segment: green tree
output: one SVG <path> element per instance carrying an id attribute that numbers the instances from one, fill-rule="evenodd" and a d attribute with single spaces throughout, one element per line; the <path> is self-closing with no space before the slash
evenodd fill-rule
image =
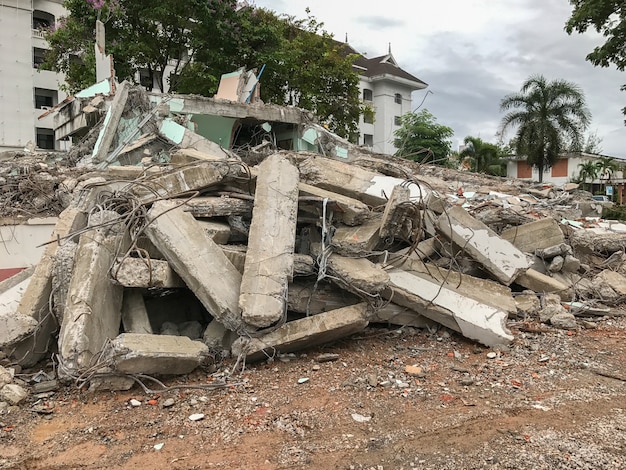
<path id="1" fill-rule="evenodd" d="M 469 160 L 471 171 L 499 176 L 506 176 L 506 165 L 502 160 L 502 150 L 498 145 L 486 142 L 478 137 L 467 136 L 464 140 L 465 148 L 459 153 L 459 158 Z"/>
<path id="2" fill-rule="evenodd" d="M 597 179 L 599 172 L 599 168 L 596 162 L 590 160 L 585 162 L 578 165 L 579 169 L 578 182 L 584 186 L 587 181 L 589 181 L 589 191 L 591 191 L 592 185 L 594 180 Z"/>
<path id="3" fill-rule="evenodd" d="M 454 133 L 450 127 L 437 123 L 436 119 L 428 110 L 425 109 L 417 113 L 407 113 L 401 117 L 401 127 L 394 132 L 394 144 L 397 149 L 396 156 L 416 161 L 433 163 L 441 165 L 447 165 L 449 156 L 451 152 L 451 139 Z"/>
<path id="4" fill-rule="evenodd" d="M 574 32 L 583 33 L 591 27 L 607 39 L 603 44 L 595 47 L 585 58 L 595 66 L 608 67 L 613 64 L 622 72 L 626 67 L 626 5 L 623 0 L 569 0 L 573 8 L 571 16 L 564 27 L 568 34 Z M 621 110 L 626 115 L 626 106 Z M 626 84 L 620 90 L 626 90 Z"/>
<path id="5" fill-rule="evenodd" d="M 598 170 L 598 174 L 602 182 L 603 189 L 605 189 L 608 183 L 610 183 L 612 177 L 614 173 L 618 170 L 618 166 L 614 159 L 610 157 L 600 157 L 600 159 L 596 161 L 596 165 Z"/>
<path id="6" fill-rule="evenodd" d="M 70 13 L 55 30 L 48 33 L 47 38 L 51 47 L 45 67 L 65 73 L 69 92 L 75 92 L 93 83 L 95 79 L 93 47 L 96 17 L 106 23 L 106 51 L 113 54 L 118 78 L 133 80 L 139 70 L 147 70 L 152 84 L 153 78 L 160 90 L 164 89 L 164 71 L 167 66 L 174 66 L 169 91 L 210 96 L 216 92 L 220 75 L 243 66 L 249 69 L 266 65 L 261 81 L 261 97 L 266 102 L 284 105 L 295 105 L 313 111 L 331 130 L 344 137 L 356 140 L 359 116 L 363 109 L 359 99 L 358 76 L 351 67 L 356 57 L 345 53 L 341 44 L 333 40 L 307 9 L 307 18 L 300 20 L 290 17 L 279 17 L 270 11 L 250 6 L 238 6 L 236 0 L 191 0 L 171 2 L 151 2 L 145 0 L 65 0 L 64 5 Z"/>
<path id="7" fill-rule="evenodd" d="M 509 95 L 503 98 L 500 105 L 501 111 L 508 111 L 502 120 L 501 127 L 502 134 L 512 127 L 517 127 L 515 146 L 516 155 L 525 156 L 528 163 L 538 168 L 540 182 L 542 182 L 544 169 L 551 167 L 558 159 L 561 152 L 571 145 L 580 146 L 584 130 L 588 127 L 591 117 L 585 101 L 584 93 L 576 84 L 563 80 L 548 81 L 541 74 L 529 78 L 524 82 L 519 93 Z"/>

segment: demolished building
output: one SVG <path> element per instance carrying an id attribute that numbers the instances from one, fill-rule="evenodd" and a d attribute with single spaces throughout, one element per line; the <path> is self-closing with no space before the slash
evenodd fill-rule
<path id="1" fill-rule="evenodd" d="M 108 80 L 74 96 L 56 110 L 55 123 L 59 138 L 73 137 L 80 141 L 67 156 L 78 172 L 66 177 L 55 203 L 63 209 L 35 267 L 0 284 L 0 345 L 15 362 L 29 367 L 53 351 L 61 378 L 89 378 L 94 388 L 130 388 L 139 374 L 185 374 L 220 353 L 258 360 L 328 342 L 361 331 L 371 323 L 431 327 L 438 324 L 489 347 L 514 341 L 509 321 L 542 310 L 545 322 L 576 328 L 576 314 L 606 313 L 597 300 L 614 305 L 626 295 L 623 224 L 581 220 L 584 212 L 568 190 L 532 196 L 521 183 L 493 177 L 486 189 L 485 178 L 371 153 L 331 134 L 304 110 L 227 99 L 152 95 L 125 82 L 112 88 Z M 596 244 L 583 224 L 592 224 L 606 243 Z"/>

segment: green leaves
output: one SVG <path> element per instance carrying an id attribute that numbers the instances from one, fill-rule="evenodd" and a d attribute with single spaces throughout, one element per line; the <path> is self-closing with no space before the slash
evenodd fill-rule
<path id="1" fill-rule="evenodd" d="M 452 129 L 444 125 L 438 124 L 435 117 L 425 109 L 417 113 L 408 113 L 402 116 L 402 126 L 393 134 L 395 135 L 394 144 L 398 150 L 395 155 L 412 160 L 422 162 L 429 162 L 441 165 L 447 165 L 449 156 L 451 149 L 451 139 L 454 133 Z"/>

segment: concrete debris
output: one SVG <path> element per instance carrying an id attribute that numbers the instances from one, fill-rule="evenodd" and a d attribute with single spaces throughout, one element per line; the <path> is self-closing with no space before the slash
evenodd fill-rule
<path id="1" fill-rule="evenodd" d="M 576 315 L 607 315 L 626 295 L 626 224 L 581 218 L 590 197 L 568 184 L 565 190 L 502 180 L 374 154 L 332 134 L 307 111 L 262 104 L 258 99 L 259 79 L 254 71 L 239 70 L 223 76 L 216 98 L 151 94 L 125 83 L 114 87 L 113 78 L 80 93 L 56 110 L 57 137 L 85 137 L 65 156 L 53 156 L 0 163 L 0 178 L 6 188 L 18 188 L 20 195 L 0 194 L 5 216 L 27 213 L 59 216 L 36 266 L 0 284 L 0 346 L 13 363 L 29 367 L 58 348 L 58 378 L 89 377 L 90 390 L 128 389 L 135 384 L 134 374 L 187 374 L 200 365 L 231 355 L 257 361 L 343 338 L 376 323 L 436 331 L 441 325 L 483 345 L 502 348 L 515 339 L 507 321 L 541 321 L 564 330 L 577 328 Z M 11 377 L 0 368 L 0 393 L 9 394 L 8 402 L 23 400 Z M 30 250 L 27 239 L 17 241 Z M 8 206 L 16 200 L 20 211 Z"/>

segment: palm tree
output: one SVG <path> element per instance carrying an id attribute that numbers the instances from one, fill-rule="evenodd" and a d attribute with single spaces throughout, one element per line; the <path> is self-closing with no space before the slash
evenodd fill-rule
<path id="1" fill-rule="evenodd" d="M 593 182 L 598 176 L 599 172 L 599 168 L 596 162 L 590 160 L 585 162 L 578 165 L 579 169 L 579 174 L 578 179 L 580 183 L 584 186 L 587 180 L 589 180 L 590 184 L 589 188 L 591 192 Z"/>
<path id="2" fill-rule="evenodd" d="M 459 154 L 460 160 L 468 159 L 470 164 L 470 170 L 476 172 L 490 174 L 498 176 L 503 176 L 502 171 L 501 150 L 497 145 L 485 142 L 481 138 L 477 137 L 468 136 L 464 139 L 465 147 Z"/>
<path id="3" fill-rule="evenodd" d="M 563 80 L 548 81 L 541 74 L 528 78 L 523 84 L 519 93 L 508 95 L 503 98 L 500 105 L 501 111 L 510 111 L 502 118 L 501 133 L 512 127 L 517 127 L 515 151 L 517 155 L 525 155 L 528 163 L 538 168 L 540 182 L 542 182 L 544 169 L 551 167 L 558 160 L 560 152 L 572 144 L 580 146 L 584 130 L 588 127 L 591 116 L 586 104 L 584 94 L 576 84 Z"/>
<path id="4" fill-rule="evenodd" d="M 603 184 L 603 188 L 605 189 L 607 184 L 609 183 L 614 172 L 618 170 L 618 166 L 612 157 L 601 157 L 597 162 L 596 160 L 596 165 L 599 176 L 601 180 L 607 180 Z"/>

